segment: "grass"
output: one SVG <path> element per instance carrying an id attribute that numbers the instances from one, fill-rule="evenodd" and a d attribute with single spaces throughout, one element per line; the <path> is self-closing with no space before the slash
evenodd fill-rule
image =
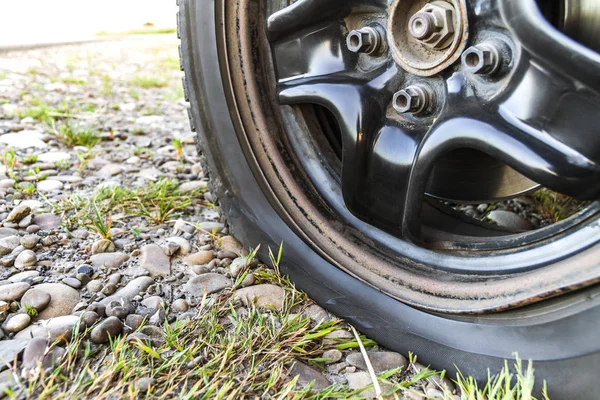
<path id="1" fill-rule="evenodd" d="M 142 75 L 135 75 L 130 81 L 131 85 L 145 89 L 156 88 L 163 88 L 168 85 L 168 81 L 162 78 L 150 76 Z"/>
<path id="2" fill-rule="evenodd" d="M 194 200 L 200 198 L 204 190 L 199 190 L 186 193 L 181 193 L 178 188 L 179 184 L 176 180 L 168 179 L 162 179 L 156 182 L 152 182 L 145 186 L 132 190 L 119 187 L 99 189 L 91 198 L 84 198 L 76 194 L 56 202 L 51 203 L 54 212 L 62 216 L 66 226 L 70 229 L 79 226 L 89 226 L 94 221 L 103 220 L 103 216 L 116 213 L 122 213 L 128 216 L 141 216 L 154 223 L 159 224 L 171 219 L 175 219 L 180 216 L 187 207 L 191 206 Z"/>
<path id="3" fill-rule="evenodd" d="M 26 164 L 26 165 L 33 164 L 37 162 L 39 156 L 35 154 L 26 157 L 21 160 L 21 163 Z"/>
<path id="4" fill-rule="evenodd" d="M 71 120 L 62 122 L 57 124 L 55 120 L 50 120 L 49 123 L 52 131 L 61 142 L 70 147 L 81 146 L 91 148 L 95 146 L 101 139 L 95 132 L 90 129 L 80 129 L 75 122 Z"/>
<path id="5" fill-rule="evenodd" d="M 533 196 L 535 203 L 536 212 L 553 222 L 557 222 L 565 219 L 579 211 L 589 203 L 583 202 L 579 202 L 567 196 L 543 188 L 535 192 Z"/>
<path id="6" fill-rule="evenodd" d="M 92 212 L 90 216 L 89 223 L 87 224 L 88 228 L 95 231 L 100 235 L 102 239 L 112 240 L 111 228 L 112 224 L 112 219 L 111 215 L 101 213 L 94 201 L 91 205 Z"/>
<path id="7" fill-rule="evenodd" d="M 360 335 L 334 343 L 322 340 L 331 332 L 347 328 L 341 320 L 335 320 L 316 324 L 297 310 L 309 303 L 305 294 L 296 290 L 288 278 L 280 274 L 277 267 L 282 258 L 281 246 L 277 255 L 270 252 L 275 270 L 259 266 L 258 283 L 276 282 L 284 288 L 286 294 L 283 309 L 259 309 L 252 305 L 244 309 L 239 309 L 232 290 L 210 297 L 204 295 L 192 320 L 165 324 L 163 341 L 154 344 L 137 339 L 118 337 L 112 339 L 109 346 L 93 346 L 85 339 L 89 331 L 79 332 L 76 326 L 72 339 L 66 346 L 66 354 L 57 366 L 47 371 L 40 370 L 27 381 L 19 379 L 6 393 L 13 398 L 91 398 L 98 399 L 131 398 L 226 399 L 262 398 L 277 399 L 358 399 L 362 391 L 369 388 L 354 390 L 335 385 L 319 392 L 312 392 L 311 387 L 298 387 L 296 378 L 289 377 L 287 372 L 292 363 L 298 360 L 320 369 L 326 368 L 321 355 L 325 350 L 336 349 L 343 350 L 375 345 L 372 341 Z M 481 389 L 473 379 L 459 374 L 456 380 L 464 400 L 534 400 L 531 393 L 535 377 L 530 363 L 526 369 L 518 358 L 512 370 L 507 366 L 496 376 L 491 376 Z M 374 384 L 385 388 L 383 394 L 386 398 L 401 399 L 404 393 L 416 391 L 416 385 L 439 373 L 426 368 L 415 374 L 413 366 L 417 359 L 410 354 L 410 366 L 405 370 L 398 368 L 379 374 Z M 151 378 L 153 382 L 147 393 L 142 393 L 135 383 L 142 378 Z M 235 282 L 234 288 L 241 283 L 241 277 Z M 444 398 L 453 399 L 449 392 Z"/>

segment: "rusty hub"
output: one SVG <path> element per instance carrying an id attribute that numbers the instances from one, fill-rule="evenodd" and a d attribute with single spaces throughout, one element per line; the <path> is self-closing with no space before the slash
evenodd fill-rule
<path id="1" fill-rule="evenodd" d="M 468 21 L 465 0 L 438 0 L 434 1 L 418 0 L 395 0 L 389 8 L 389 15 L 387 33 L 390 49 L 395 60 L 405 71 L 422 76 L 432 76 L 446 68 L 459 58 L 466 45 L 468 34 Z"/>

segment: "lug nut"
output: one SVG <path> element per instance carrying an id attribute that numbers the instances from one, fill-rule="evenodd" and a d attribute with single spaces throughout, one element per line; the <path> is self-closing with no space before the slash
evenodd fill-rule
<path id="1" fill-rule="evenodd" d="M 384 30 L 369 26 L 360 29 L 351 31 L 346 38 L 347 48 L 351 51 L 356 53 L 377 54 L 382 53 L 385 48 L 385 39 L 383 31 Z"/>
<path id="2" fill-rule="evenodd" d="M 427 110 L 433 101 L 433 92 L 429 87 L 423 84 L 419 84 L 417 85 L 413 85 L 401 90 L 394 94 L 393 101 L 393 108 L 399 113 L 408 113 L 417 114 L 422 113 Z"/>
<path id="3" fill-rule="evenodd" d="M 408 25 L 408 30 L 411 36 L 426 46 L 438 50 L 446 49 L 453 41 L 455 30 L 454 26 L 455 20 L 455 10 L 451 4 L 445 1 L 437 0 L 427 4 L 410 18 Z"/>
<path id="4" fill-rule="evenodd" d="M 463 67 L 468 71 L 475 74 L 490 75 L 497 72 L 502 62 L 502 57 L 497 45 L 491 42 L 487 42 L 471 47 L 465 50 L 462 55 L 461 60 Z"/>

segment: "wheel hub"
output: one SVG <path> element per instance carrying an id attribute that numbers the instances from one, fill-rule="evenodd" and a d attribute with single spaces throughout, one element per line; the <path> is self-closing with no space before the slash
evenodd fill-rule
<path id="1" fill-rule="evenodd" d="M 466 45 L 468 37 L 468 21 L 465 0 L 437 0 L 433 1 L 421 0 L 395 0 L 390 7 L 387 27 L 389 44 L 395 61 L 407 72 L 421 76 L 433 76 L 448 67 L 459 58 Z"/>

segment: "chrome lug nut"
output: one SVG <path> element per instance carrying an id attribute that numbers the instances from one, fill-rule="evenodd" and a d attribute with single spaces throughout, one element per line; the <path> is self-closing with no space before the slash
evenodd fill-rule
<path id="1" fill-rule="evenodd" d="M 356 53 L 379 54 L 385 50 L 386 44 L 384 30 L 376 27 L 368 26 L 360 29 L 351 31 L 348 35 L 346 39 L 347 48 L 351 51 Z"/>
<path id="2" fill-rule="evenodd" d="M 469 72 L 476 74 L 491 75 L 497 72 L 502 62 L 502 54 L 497 44 L 490 42 L 486 42 L 470 47 L 464 51 L 461 57 L 461 61 L 464 68 Z"/>
<path id="3" fill-rule="evenodd" d="M 452 42 L 455 32 L 455 10 L 451 4 L 445 1 L 437 0 L 426 5 L 411 17 L 408 24 L 408 31 L 412 37 L 426 46 L 438 50 L 446 49 Z"/>
<path id="4" fill-rule="evenodd" d="M 406 113 L 418 114 L 423 113 L 429 108 L 433 101 L 433 92 L 429 87 L 423 84 L 416 84 L 408 87 L 395 93 L 393 99 L 393 106 L 396 111 L 401 114 Z"/>

